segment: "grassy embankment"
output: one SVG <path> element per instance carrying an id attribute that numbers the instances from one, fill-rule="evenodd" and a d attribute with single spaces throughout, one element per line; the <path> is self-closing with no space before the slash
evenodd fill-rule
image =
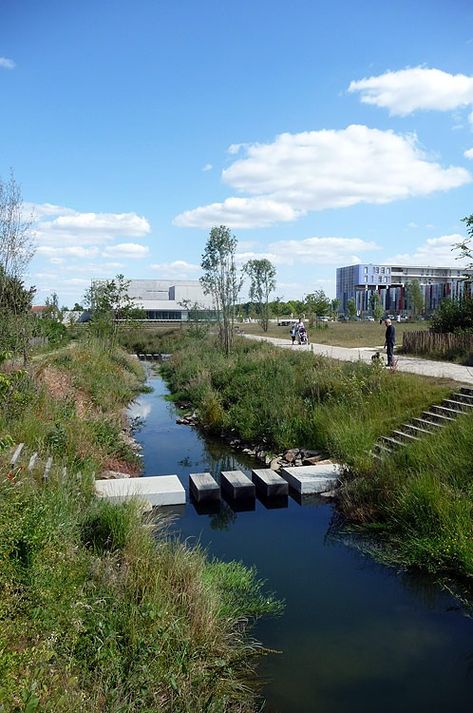
<path id="1" fill-rule="evenodd" d="M 428 436 L 416 445 L 405 447 L 380 465 L 367 453 L 377 438 L 389 432 L 450 392 L 454 385 L 407 374 L 392 372 L 364 363 L 339 363 L 310 354 L 278 350 L 267 344 L 257 344 L 240 341 L 228 361 L 211 342 L 183 340 L 177 347 L 172 361 L 162 367 L 174 393 L 198 406 L 202 422 L 217 431 L 234 429 L 245 441 L 265 443 L 276 451 L 295 446 L 323 449 L 350 467 L 340 498 L 342 511 L 353 523 L 375 530 L 390 545 L 391 559 L 435 571 L 449 571 L 469 577 L 473 576 L 473 549 L 472 526 L 473 502 L 473 417 L 462 417 L 439 435 Z"/>
<path id="2" fill-rule="evenodd" d="M 310 340 L 315 343 L 352 348 L 361 347 L 375 347 L 384 345 L 385 326 L 376 322 L 362 321 L 348 322 L 330 322 L 309 329 Z M 395 323 L 396 333 L 396 343 L 401 346 L 403 333 L 407 331 L 417 331 L 430 328 L 429 322 L 421 321 L 419 322 L 407 322 Z M 290 340 L 289 327 L 278 326 L 271 322 L 266 336 Z M 244 333 L 250 334 L 265 335 L 260 325 L 244 323 L 238 325 Z"/>
<path id="3" fill-rule="evenodd" d="M 208 560 L 203 552 L 168 538 L 165 532 L 144 527 L 138 507 L 132 503 L 117 507 L 94 499 L 91 473 L 118 460 L 122 466 L 134 458 L 126 443 L 120 444 L 121 410 L 143 383 L 139 368 L 120 351 L 109 354 L 90 342 L 44 358 L 3 397 L 0 437 L 7 433 L 44 453 L 54 452 L 56 462 L 61 460 L 70 467 L 64 483 L 55 474 L 46 486 L 21 469 L 9 473 L 4 453 L 0 466 L 0 709 L 7 711 L 95 712 L 179 711 L 254 711 L 253 666 L 258 647 L 248 638 L 247 618 L 278 609 L 276 602 L 263 594 L 254 572 L 236 563 L 225 564 Z"/>

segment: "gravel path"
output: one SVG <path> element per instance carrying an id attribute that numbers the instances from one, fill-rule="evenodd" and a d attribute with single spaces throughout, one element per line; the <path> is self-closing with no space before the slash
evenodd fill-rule
<path id="1" fill-rule="evenodd" d="M 427 360 L 402 355 L 398 355 L 394 357 L 397 363 L 396 368 L 400 371 L 413 373 L 426 376 L 444 378 L 470 385 L 473 384 L 473 367 L 469 367 L 447 362 Z M 247 338 L 261 341 L 265 340 L 279 347 L 298 350 L 311 351 L 316 354 L 343 361 L 361 361 L 369 362 L 376 351 L 380 351 L 382 360 L 386 363 L 386 357 L 381 347 L 375 348 L 364 347 L 358 348 L 348 348 L 312 343 L 307 346 L 291 345 L 290 341 L 285 339 L 259 336 L 255 335 L 243 335 Z"/>

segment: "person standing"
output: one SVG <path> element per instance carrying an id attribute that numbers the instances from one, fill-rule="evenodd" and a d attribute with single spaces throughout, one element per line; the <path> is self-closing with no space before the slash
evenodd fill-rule
<path id="1" fill-rule="evenodd" d="M 385 322 L 386 327 L 385 340 L 385 345 L 387 353 L 387 366 L 392 368 L 393 364 L 393 357 L 395 341 L 395 328 L 390 319 L 386 319 Z"/>
<path id="2" fill-rule="evenodd" d="M 295 340 L 298 333 L 298 328 L 297 323 L 294 323 L 291 325 L 290 334 L 292 341 L 292 345 L 296 344 L 295 343 Z"/>

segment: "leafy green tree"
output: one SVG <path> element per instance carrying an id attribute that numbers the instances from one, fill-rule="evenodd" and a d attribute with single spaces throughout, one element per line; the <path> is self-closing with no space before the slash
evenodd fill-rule
<path id="1" fill-rule="evenodd" d="M 381 302 L 379 294 L 377 292 L 373 292 L 370 296 L 369 303 L 370 301 L 370 306 L 373 316 L 376 321 L 380 320 L 384 312 L 384 309 Z"/>
<path id="2" fill-rule="evenodd" d="M 468 237 L 464 240 L 456 244 L 455 247 L 460 253 L 459 258 L 467 258 L 470 262 L 468 267 L 473 269 L 473 248 L 472 244 L 473 238 L 473 214 L 468 215 L 461 220 L 466 224 L 466 229 Z"/>
<path id="3" fill-rule="evenodd" d="M 137 306 L 133 298 L 128 295 L 130 281 L 126 280 L 122 274 L 118 274 L 114 279 L 94 282 L 84 296 L 84 300 L 91 313 L 90 329 L 93 334 L 108 344 L 111 349 L 117 344 L 120 327 L 133 325 L 134 321 L 143 317 L 143 312 Z"/>
<path id="4" fill-rule="evenodd" d="M 423 311 L 424 307 L 424 297 L 421 286 L 418 280 L 412 280 L 407 286 L 407 293 L 413 317 L 415 318 Z"/>
<path id="5" fill-rule="evenodd" d="M 352 298 L 347 301 L 347 310 L 349 318 L 350 319 L 354 319 L 357 315 L 357 311 L 356 304 L 355 300 Z"/>
<path id="6" fill-rule="evenodd" d="M 315 292 L 307 294 L 305 301 L 305 307 L 311 323 L 312 323 L 314 318 L 327 315 L 329 311 L 331 303 L 329 298 L 328 298 L 323 290 L 319 290 Z"/>
<path id="7" fill-rule="evenodd" d="M 331 301 L 330 311 L 332 318 L 336 318 L 341 303 L 339 299 L 334 297 Z"/>
<path id="8" fill-rule="evenodd" d="M 219 337 L 221 345 L 227 355 L 230 353 L 233 343 L 235 315 L 235 309 L 242 283 L 241 277 L 237 273 L 235 259 L 237 240 L 228 227 L 222 225 L 211 229 L 202 258 L 201 265 L 203 272 L 200 282 L 205 293 L 212 296 L 219 327 Z"/>
<path id="9" fill-rule="evenodd" d="M 256 305 L 262 327 L 265 333 L 268 329 L 270 313 L 269 300 L 270 293 L 274 291 L 276 284 L 276 270 L 273 264 L 267 258 L 250 260 L 244 265 L 243 270 L 250 280 L 249 297 Z"/>

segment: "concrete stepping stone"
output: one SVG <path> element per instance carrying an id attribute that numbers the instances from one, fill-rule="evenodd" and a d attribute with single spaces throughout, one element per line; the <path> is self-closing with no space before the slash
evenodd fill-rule
<path id="1" fill-rule="evenodd" d="M 221 474 L 221 485 L 222 491 L 226 493 L 231 499 L 249 499 L 255 497 L 255 484 L 241 471 L 236 470 L 234 471 L 223 471 Z"/>
<path id="2" fill-rule="evenodd" d="M 310 494 L 321 493 L 334 490 L 338 484 L 341 469 L 339 464 L 327 463 L 309 466 L 287 467 L 282 469 L 282 475 L 288 483 L 290 487 L 300 494 Z"/>
<path id="3" fill-rule="evenodd" d="M 189 474 L 189 483 L 190 491 L 196 502 L 201 503 L 211 501 L 216 501 L 220 500 L 220 487 L 210 473 L 206 472 L 205 473 Z"/>
<path id="4" fill-rule="evenodd" d="M 154 476 L 134 478 L 127 478 L 110 480 L 108 479 L 100 479 L 95 481 L 96 494 L 100 497 L 104 497 L 117 502 L 129 499 L 135 497 L 148 501 L 154 506 L 159 506 L 178 505 L 185 504 L 186 500 L 185 491 L 177 475 L 167 475 L 163 476 Z"/>
<path id="5" fill-rule="evenodd" d="M 252 479 L 255 484 L 257 490 L 264 496 L 268 498 L 288 495 L 288 482 L 281 476 L 271 469 L 254 469 L 252 472 Z"/>

